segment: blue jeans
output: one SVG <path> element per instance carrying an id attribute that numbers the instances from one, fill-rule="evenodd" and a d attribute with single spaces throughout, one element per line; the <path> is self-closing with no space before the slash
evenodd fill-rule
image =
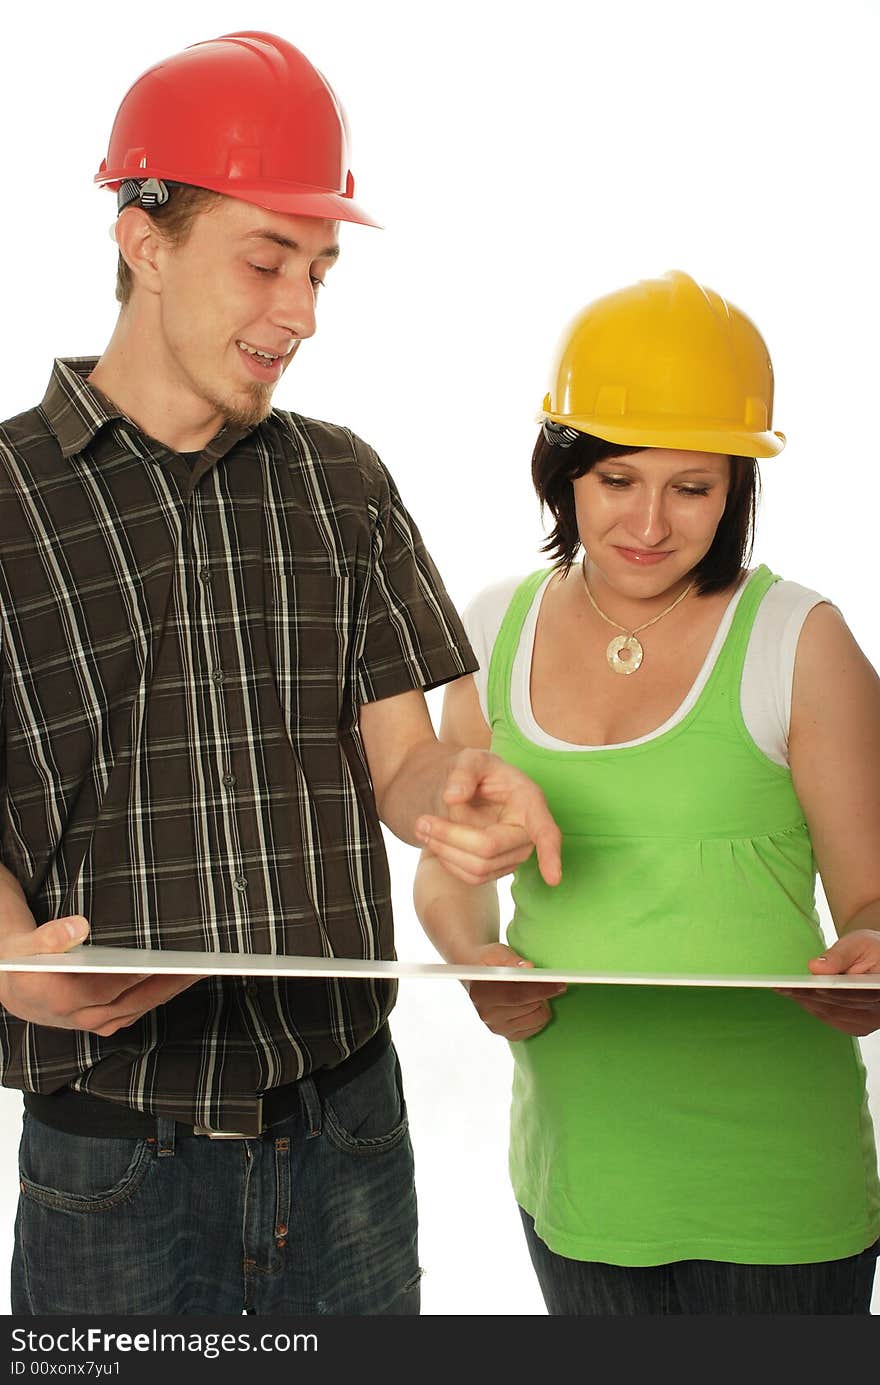
<path id="1" fill-rule="evenodd" d="M 420 1292 L 413 1160 L 396 1052 L 391 1046 L 369 1068 L 321 1099 L 311 1078 L 301 1082 L 301 1111 L 253 1139 L 174 1138 L 174 1122 L 160 1121 L 157 1139 L 100 1138 L 62 1133 L 25 1115 L 20 1154 L 21 1185 L 13 1262 L 12 1313 L 32 1315 L 79 1314 L 229 1315 L 233 1314 L 340 1315 L 419 1314 Z"/>
<path id="2" fill-rule="evenodd" d="M 520 1209 L 530 1253 L 549 1315 L 590 1316 L 620 1315 L 869 1314 L 879 1241 L 860 1254 L 845 1259 L 797 1265 L 757 1265 L 693 1260 L 646 1267 L 631 1267 L 568 1259 L 551 1251 L 535 1232 L 533 1219 Z"/>

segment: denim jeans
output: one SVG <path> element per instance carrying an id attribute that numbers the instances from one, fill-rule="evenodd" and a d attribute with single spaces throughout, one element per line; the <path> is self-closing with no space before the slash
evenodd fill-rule
<path id="1" fill-rule="evenodd" d="M 658 1315 L 833 1314 L 869 1314 L 879 1242 L 857 1255 L 845 1259 L 797 1265 L 757 1265 L 694 1260 L 644 1267 L 631 1267 L 568 1259 L 551 1251 L 535 1233 L 533 1219 L 520 1208 L 529 1251 L 550 1316 Z"/>
<path id="2" fill-rule="evenodd" d="M 26 1114 L 20 1152 L 21 1193 L 16 1223 L 12 1295 L 13 1314 L 181 1314 L 398 1315 L 419 1313 L 420 1295 L 413 1160 L 396 1052 L 390 1046 L 374 1064 L 321 1099 L 311 1079 L 302 1080 L 300 1111 L 253 1139 L 174 1138 L 174 1122 L 161 1121 L 156 1139 L 102 1138 L 68 1134 L 46 1126 Z"/>

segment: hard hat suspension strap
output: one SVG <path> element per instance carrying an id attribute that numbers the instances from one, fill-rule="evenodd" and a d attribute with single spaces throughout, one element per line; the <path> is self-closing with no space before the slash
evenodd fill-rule
<path id="1" fill-rule="evenodd" d="M 136 201 L 147 211 L 166 203 L 175 184 L 165 182 L 154 177 L 142 181 L 130 179 L 121 183 L 117 196 L 117 214 Z"/>
<path id="2" fill-rule="evenodd" d="M 578 431 L 570 427 L 558 424 L 550 420 L 545 420 L 543 424 L 543 432 L 545 440 L 551 445 L 565 448 L 573 445 L 580 435 Z"/>

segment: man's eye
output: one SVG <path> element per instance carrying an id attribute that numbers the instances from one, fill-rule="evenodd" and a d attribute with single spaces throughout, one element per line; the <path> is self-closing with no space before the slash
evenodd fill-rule
<path id="1" fill-rule="evenodd" d="M 261 265 L 251 262 L 249 262 L 251 268 L 259 274 L 269 275 L 278 273 L 277 268 L 278 267 Z"/>
<path id="2" fill-rule="evenodd" d="M 314 289 L 318 290 L 317 289 L 325 286 L 325 281 L 313 275 L 311 277 L 311 281 Z"/>

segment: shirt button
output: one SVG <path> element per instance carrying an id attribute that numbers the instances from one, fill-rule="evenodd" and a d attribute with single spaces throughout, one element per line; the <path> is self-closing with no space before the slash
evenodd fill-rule
<path id="1" fill-rule="evenodd" d="M 198 573 L 199 580 L 207 585 L 211 580 L 211 574 L 209 569 L 205 568 L 201 568 Z"/>
<path id="2" fill-rule="evenodd" d="M 243 877 L 237 877 L 233 882 L 233 886 L 238 892 L 245 892 L 248 886 L 247 880 Z"/>
<path id="3" fill-rule="evenodd" d="M 224 675 L 223 671 L 219 669 L 215 669 L 211 674 L 211 680 L 216 684 L 221 684 L 224 680 Z"/>
<path id="4" fill-rule="evenodd" d="M 236 784 L 236 777 L 231 773 L 225 773 L 222 780 L 224 785 L 231 788 Z"/>

